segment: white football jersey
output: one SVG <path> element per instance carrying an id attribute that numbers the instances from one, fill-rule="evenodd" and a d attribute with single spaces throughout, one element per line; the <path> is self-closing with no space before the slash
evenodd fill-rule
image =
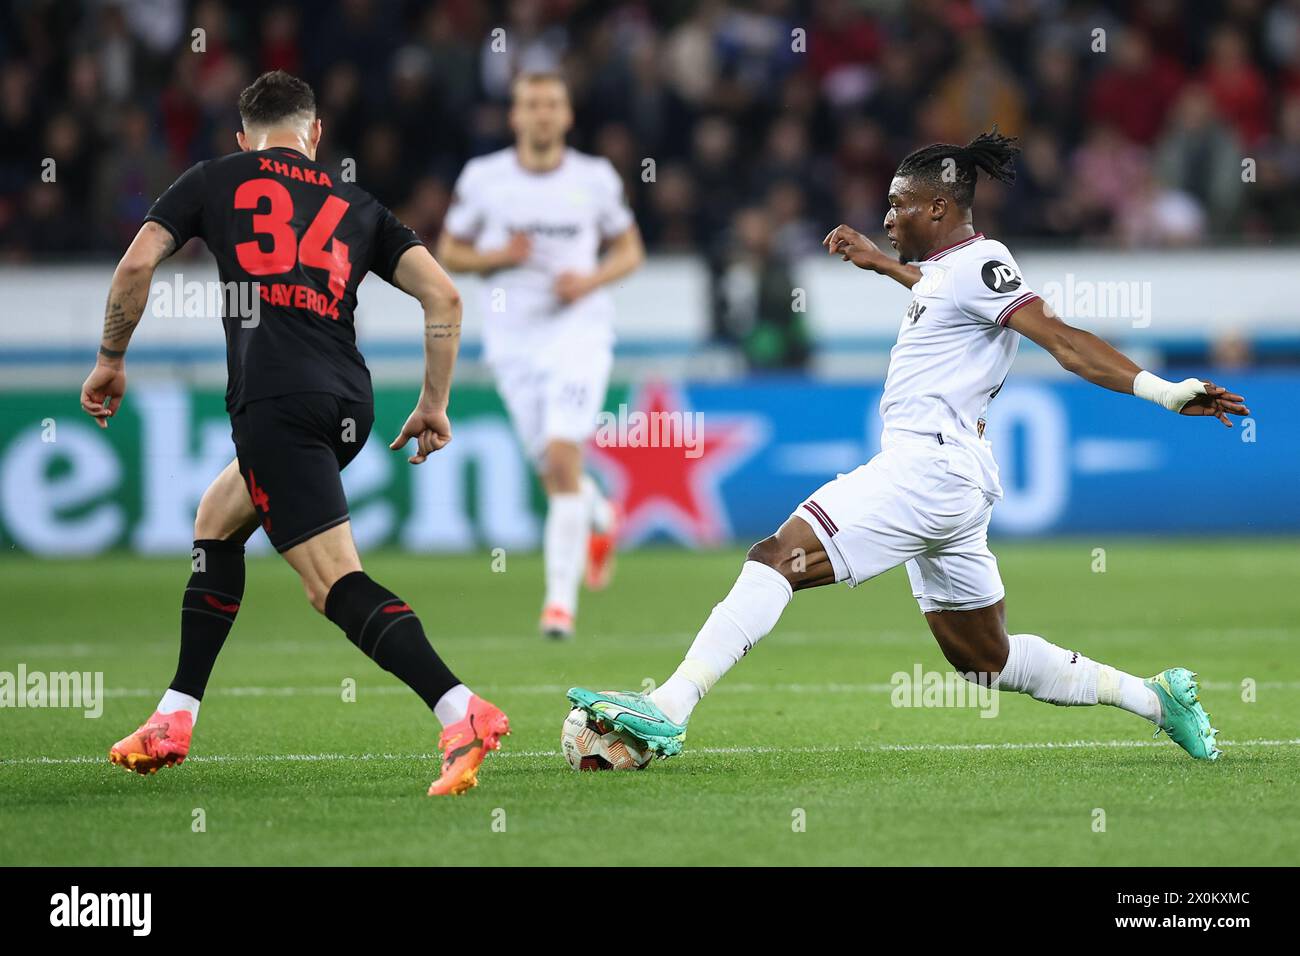
<path id="1" fill-rule="evenodd" d="M 601 242 L 626 232 L 635 222 L 625 202 L 622 181 L 608 160 L 567 148 L 558 167 L 542 173 L 523 168 L 513 147 L 472 159 L 460 174 L 444 225 L 451 235 L 483 252 L 507 245 L 512 231 L 525 232 L 532 241 L 532 252 L 526 263 L 486 275 L 483 302 L 485 354 L 489 362 L 507 361 L 517 356 L 533 354 L 562 338 L 576 348 L 609 348 L 613 341 L 613 304 L 607 289 L 601 288 L 571 304 L 563 305 L 553 293 L 556 277 L 567 271 L 590 273 L 597 267 Z"/>
<path id="2" fill-rule="evenodd" d="M 892 350 L 880 411 L 883 423 L 882 446 L 894 438 L 920 437 L 961 447 L 972 453 L 968 476 L 996 499 L 1003 495 L 990 443 L 983 437 L 985 410 L 1001 388 L 1017 352 L 1020 335 L 1005 325 L 1012 314 L 1036 299 L 1005 245 L 979 234 L 933 253 L 918 264 L 923 276 L 912 288 L 914 298 L 903 318 L 896 343 Z"/>

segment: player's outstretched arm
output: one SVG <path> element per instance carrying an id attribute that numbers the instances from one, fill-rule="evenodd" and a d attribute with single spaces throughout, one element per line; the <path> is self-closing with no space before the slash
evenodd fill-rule
<path id="1" fill-rule="evenodd" d="M 841 224 L 833 229 L 822 242 L 830 255 L 839 255 L 843 261 L 848 261 L 862 269 L 873 271 L 891 278 L 910 289 L 920 280 L 922 273 L 918 267 L 901 262 L 887 255 L 871 240 L 848 225 Z"/>
<path id="2" fill-rule="evenodd" d="M 83 384 L 81 395 L 81 406 L 103 429 L 119 407 L 126 389 L 125 356 L 130 339 L 143 314 L 154 272 L 158 264 L 176 249 L 175 239 L 169 230 L 155 222 L 145 222 L 118 264 L 112 278 L 96 365 Z"/>
<path id="3" fill-rule="evenodd" d="M 565 272 L 556 277 L 555 290 L 557 297 L 564 303 L 573 302 L 602 286 L 615 282 L 634 271 L 645 261 L 645 250 L 639 229 L 635 225 L 611 239 L 595 270 L 590 273 Z"/>
<path id="4" fill-rule="evenodd" d="M 451 429 L 447 409 L 459 342 L 462 312 L 461 298 L 453 282 L 424 245 L 413 245 L 400 256 L 393 275 L 394 284 L 420 301 L 424 312 L 424 330 L 425 374 L 419 401 L 390 448 L 399 451 L 413 438 L 417 440 L 417 452 L 407 459 L 412 465 L 421 463 L 451 440 Z"/>
<path id="5" fill-rule="evenodd" d="M 1092 383 L 1117 392 L 1137 395 L 1183 415 L 1215 417 L 1228 427 L 1233 427 L 1228 415 L 1249 415 L 1244 398 L 1206 380 L 1191 378 L 1176 383 L 1166 381 L 1140 368 L 1126 356 L 1093 334 L 1064 323 L 1052 313 L 1043 300 L 1038 299 L 1019 309 L 1010 316 L 1007 325 L 1047 350 L 1062 367 Z"/>
<path id="6" fill-rule="evenodd" d="M 461 273 L 489 274 L 498 270 L 522 264 L 530 257 L 532 249 L 531 238 L 524 232 L 512 232 L 507 244 L 497 249 L 480 251 L 475 247 L 474 242 L 456 237 L 444 228 L 437 245 L 437 260 L 450 271 Z"/>

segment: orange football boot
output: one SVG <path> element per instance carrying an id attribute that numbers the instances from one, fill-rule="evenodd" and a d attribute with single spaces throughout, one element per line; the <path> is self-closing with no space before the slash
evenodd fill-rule
<path id="1" fill-rule="evenodd" d="M 574 615 L 568 610 L 557 604 L 544 606 L 539 623 L 539 629 L 544 636 L 552 639 L 563 640 L 573 637 L 575 624 Z"/>
<path id="2" fill-rule="evenodd" d="M 444 751 L 440 777 L 429 788 L 428 795 L 461 795 L 477 785 L 477 774 L 486 752 L 499 749 L 501 736 L 509 735 L 509 722 L 506 714 L 488 701 L 473 694 L 464 718 L 444 728 L 439 739 L 439 748 Z"/>
<path id="3" fill-rule="evenodd" d="M 147 722 L 130 735 L 117 742 L 110 750 L 109 759 L 114 764 L 143 775 L 156 773 L 159 768 L 182 763 L 188 754 L 193 730 L 193 718 L 187 709 L 165 714 L 155 711 Z"/>
<path id="4" fill-rule="evenodd" d="M 607 528 L 603 532 L 591 531 L 589 535 L 585 578 L 586 588 L 594 591 L 601 590 L 608 586 L 613 574 L 615 550 L 619 525 L 619 516 L 617 506 L 610 502 L 611 519 Z"/>

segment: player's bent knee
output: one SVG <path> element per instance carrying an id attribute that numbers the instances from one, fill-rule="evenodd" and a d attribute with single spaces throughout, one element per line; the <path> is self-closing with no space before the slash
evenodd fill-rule
<path id="1" fill-rule="evenodd" d="M 217 521 L 201 512 L 196 517 L 194 528 L 194 540 L 223 540 L 232 537 L 233 530 L 228 527 L 228 522 Z"/>
<path id="2" fill-rule="evenodd" d="M 746 560 L 764 564 L 784 573 L 781 566 L 783 557 L 782 549 L 777 537 L 773 535 L 754 544 L 747 552 Z"/>
<path id="3" fill-rule="evenodd" d="M 312 607 L 319 613 L 324 614 L 326 601 L 330 588 L 323 585 L 322 581 L 316 580 L 308 581 L 304 579 L 303 583 L 306 596 Z"/>
<path id="4" fill-rule="evenodd" d="M 969 622 L 945 621 L 945 617 L 971 612 L 931 612 L 926 615 L 928 622 L 944 656 L 955 672 L 971 680 L 970 675 L 977 675 L 977 680 L 988 680 L 978 675 L 993 675 L 999 673 L 1005 665 L 1009 650 L 1006 634 L 990 626 L 975 628 Z"/>
<path id="5" fill-rule="evenodd" d="M 990 676 L 999 673 L 1005 663 L 1006 655 L 979 653 L 956 653 L 945 651 L 945 657 L 955 672 L 970 681 L 987 685 Z"/>
<path id="6" fill-rule="evenodd" d="M 212 514 L 205 514 L 201 509 L 194 523 L 194 540 L 229 540 L 239 543 L 245 542 L 257 527 L 255 519 L 250 525 L 243 525 L 224 516 Z"/>
<path id="7" fill-rule="evenodd" d="M 753 545 L 747 553 L 747 560 L 758 562 L 774 569 L 784 577 L 795 591 L 831 584 L 837 580 L 835 569 L 830 559 L 810 530 L 806 530 L 806 536 L 800 533 L 801 522 L 787 522 L 777 533 Z"/>
<path id="8" fill-rule="evenodd" d="M 233 467 L 223 472 L 205 492 L 201 499 L 195 516 L 194 533 L 195 540 L 232 540 L 238 543 L 244 543 L 257 528 L 258 522 L 256 513 L 248 500 L 241 477 Z"/>
<path id="9" fill-rule="evenodd" d="M 545 471 L 542 476 L 542 484 L 548 494 L 577 494 L 581 489 L 580 478 L 564 473 Z"/>
<path id="10" fill-rule="evenodd" d="M 360 563 L 350 563 L 325 569 L 311 569 L 310 573 L 302 575 L 302 581 L 307 598 L 312 607 L 324 615 L 329 595 L 338 581 L 349 574 L 361 571 Z"/>
<path id="11" fill-rule="evenodd" d="M 580 489 L 582 470 L 580 452 L 572 454 L 569 449 L 557 450 L 553 444 L 543 460 L 541 480 L 548 493 L 553 494 L 577 493 Z"/>

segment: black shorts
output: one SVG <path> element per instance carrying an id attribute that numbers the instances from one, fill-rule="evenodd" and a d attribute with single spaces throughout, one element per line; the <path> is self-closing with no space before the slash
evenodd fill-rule
<path id="1" fill-rule="evenodd" d="M 374 421 L 373 403 L 347 400 L 330 393 L 298 393 L 250 402 L 231 417 L 232 431 L 240 471 L 266 534 L 279 553 L 349 519 L 348 510 L 340 472 L 364 446 Z"/>

